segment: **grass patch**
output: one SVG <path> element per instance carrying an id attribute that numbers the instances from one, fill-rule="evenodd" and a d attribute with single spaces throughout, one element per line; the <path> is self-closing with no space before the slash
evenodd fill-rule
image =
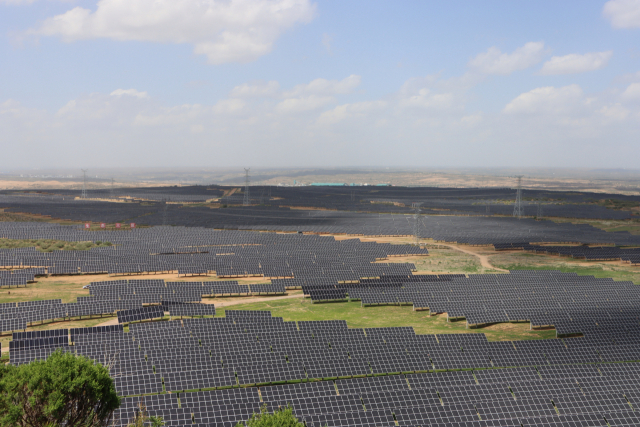
<path id="1" fill-rule="evenodd" d="M 594 261 L 575 260 L 570 258 L 519 252 L 498 252 L 492 255 L 490 260 L 493 265 L 497 267 L 509 270 L 555 270 L 565 272 L 571 272 L 580 275 L 589 275 L 599 278 L 612 278 L 618 281 L 630 281 L 636 284 L 640 284 L 640 268 L 636 267 L 617 261 L 608 261 L 604 262 Z"/>
<path id="2" fill-rule="evenodd" d="M 55 250 L 88 250 L 95 247 L 99 247 L 112 246 L 112 243 L 99 241 L 93 242 L 89 241 L 83 242 L 73 242 L 60 240 L 46 239 L 14 239 L 0 238 L 0 249 L 10 249 L 30 247 L 34 247 L 41 252 L 52 252 Z"/>
<path id="3" fill-rule="evenodd" d="M 621 220 L 602 220 L 580 219 L 554 218 L 550 219 L 554 222 L 559 223 L 588 224 L 596 228 L 609 232 L 626 231 L 634 235 L 640 235 L 640 220 L 634 217 L 633 219 Z"/>
<path id="4" fill-rule="evenodd" d="M 464 321 L 446 322 L 446 315 L 429 316 L 427 311 L 413 311 L 412 306 L 376 306 L 362 308 L 360 302 L 349 302 L 314 304 L 308 299 L 295 299 L 294 298 L 253 303 L 233 305 L 228 309 L 237 310 L 270 310 L 273 316 L 283 317 L 285 321 L 318 320 L 346 320 L 349 327 L 358 328 L 412 326 L 418 334 L 484 333 L 490 341 L 543 339 L 555 338 L 555 330 L 529 331 L 529 323 L 509 323 L 492 325 L 484 328 L 466 329 Z M 225 308 L 219 308 L 216 316 L 224 314 Z"/>
<path id="5" fill-rule="evenodd" d="M 82 289 L 82 284 L 60 281 L 45 281 L 29 284 L 24 288 L 0 289 L 0 303 L 5 303 L 41 300 L 60 299 L 65 303 L 76 302 L 78 296 L 89 296 L 89 289 Z"/>
<path id="6" fill-rule="evenodd" d="M 48 222 L 46 218 L 41 218 L 20 214 L 5 212 L 0 212 L 0 221 L 3 222 Z"/>
<path id="7" fill-rule="evenodd" d="M 593 276 L 597 278 L 612 278 L 617 281 L 630 281 L 636 284 L 640 284 L 640 272 L 636 273 L 622 270 L 604 270 L 600 267 L 590 267 L 572 266 L 567 264 L 550 266 L 546 265 L 542 266 L 535 266 L 515 264 L 513 264 L 500 267 L 511 270 L 535 270 L 539 271 L 546 270 L 554 270 L 566 273 L 574 273 L 585 276 Z"/>
<path id="8" fill-rule="evenodd" d="M 438 273 L 457 273 L 466 274 L 483 273 L 485 272 L 478 258 L 472 255 L 448 248 L 440 248 L 428 246 L 429 256 L 403 257 L 390 257 L 382 262 L 398 263 L 409 262 L 415 264 L 417 270 Z"/>

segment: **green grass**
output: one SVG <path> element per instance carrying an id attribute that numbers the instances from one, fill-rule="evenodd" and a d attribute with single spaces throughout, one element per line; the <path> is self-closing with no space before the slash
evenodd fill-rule
<path id="1" fill-rule="evenodd" d="M 529 253 L 518 251 L 500 251 L 498 252 L 488 253 L 490 263 L 496 267 L 511 270 L 555 270 L 565 272 L 571 272 L 580 275 L 590 275 L 599 278 L 612 278 L 617 281 L 630 281 L 636 284 L 640 284 L 640 266 L 635 266 L 617 261 L 589 261 L 549 255 Z"/>
<path id="2" fill-rule="evenodd" d="M 494 266 L 509 270 L 527 270 L 546 271 L 550 270 L 559 271 L 567 273 L 575 273 L 584 276 L 593 276 L 597 278 L 611 278 L 617 281 L 630 281 L 636 284 L 640 284 L 640 269 L 635 271 L 626 269 L 619 266 L 605 266 L 606 270 L 600 265 L 594 265 L 593 267 L 577 266 L 573 266 L 569 263 L 562 263 L 547 265 L 532 265 L 525 263 L 512 263 L 508 264 L 504 263 L 498 264 L 494 262 Z"/>
<path id="3" fill-rule="evenodd" d="M 559 223 L 588 224 L 596 228 L 609 232 L 623 231 L 627 231 L 631 234 L 640 235 L 640 221 L 636 216 L 635 218 L 624 220 L 603 220 L 581 219 L 555 218 L 550 219 L 554 222 Z"/>
<path id="4" fill-rule="evenodd" d="M 60 281 L 50 282 L 46 282 L 32 283 L 27 285 L 27 287 L 13 288 L 10 289 L 4 288 L 0 290 L 0 303 L 11 303 L 27 301 L 47 300 L 54 299 L 61 299 L 63 303 L 76 302 L 78 296 L 89 296 L 89 289 L 83 289 L 81 284 Z"/>
<path id="5" fill-rule="evenodd" d="M 38 251 L 45 252 L 51 252 L 55 250 L 88 250 L 95 247 L 113 246 L 110 242 L 92 242 L 88 241 L 84 242 L 75 242 L 47 239 L 26 239 L 22 240 L 14 239 L 0 238 L 0 249 L 9 249 L 29 247 L 35 247 Z"/>
<path id="6" fill-rule="evenodd" d="M 413 311 L 412 306 L 381 306 L 361 307 L 360 302 L 312 303 L 310 299 L 296 299 L 292 298 L 255 303 L 234 305 L 227 308 L 234 310 L 270 310 L 275 317 L 283 317 L 285 321 L 318 320 L 346 320 L 349 327 L 358 328 L 412 326 L 418 334 L 484 333 L 490 341 L 541 339 L 555 338 L 555 330 L 529 331 L 529 323 L 515 323 L 497 324 L 483 328 L 465 329 L 465 321 L 446 322 L 446 315 L 429 316 L 428 311 Z M 216 316 L 222 315 L 226 308 L 219 308 Z"/>
<path id="7" fill-rule="evenodd" d="M 20 214 L 5 212 L 0 212 L 0 221 L 5 222 L 48 222 L 48 219 L 42 218 Z"/>

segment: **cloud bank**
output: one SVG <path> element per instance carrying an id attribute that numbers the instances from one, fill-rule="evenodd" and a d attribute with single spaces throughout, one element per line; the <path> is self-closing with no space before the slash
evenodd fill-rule
<path id="1" fill-rule="evenodd" d="M 57 36 L 68 42 L 86 39 L 106 38 L 121 41 L 143 41 L 165 43 L 192 44 L 195 54 L 205 55 L 212 64 L 253 61 L 271 51 L 275 42 L 282 33 L 297 24 L 310 22 L 315 16 L 316 5 L 307 0 L 127 0 L 100 0 L 95 11 L 80 7 L 76 7 L 62 14 L 48 18 L 40 26 L 29 33 L 41 36 Z"/>

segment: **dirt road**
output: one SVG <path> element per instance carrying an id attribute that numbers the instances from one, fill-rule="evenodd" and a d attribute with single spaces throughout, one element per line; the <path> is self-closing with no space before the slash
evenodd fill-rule
<path id="1" fill-rule="evenodd" d="M 302 291 L 295 291 L 283 296 L 261 297 L 241 297 L 219 298 L 206 298 L 202 300 L 203 303 L 208 304 L 215 304 L 216 308 L 222 307 L 226 307 L 235 305 L 253 303 L 285 299 L 298 298 L 304 297 Z M 116 317 L 95 326 L 105 326 L 119 324 Z"/>
<path id="2" fill-rule="evenodd" d="M 488 256 L 480 254 L 471 250 L 458 245 L 452 245 L 448 244 L 438 243 L 439 246 L 445 246 L 454 250 L 456 250 L 467 254 L 472 255 L 478 258 L 482 266 L 487 269 L 491 269 L 504 272 L 510 272 L 507 270 L 503 269 L 493 266 L 490 262 Z"/>

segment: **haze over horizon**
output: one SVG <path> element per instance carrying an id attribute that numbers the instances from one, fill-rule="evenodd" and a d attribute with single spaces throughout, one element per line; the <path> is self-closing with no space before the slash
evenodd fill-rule
<path id="1" fill-rule="evenodd" d="M 640 119 L 640 0 L 505 2 L 384 2 L 380 1 L 240 0 L 0 0 L 1 53 L 3 60 L 0 82 L 0 125 L 4 168 L 171 167 L 247 165 L 255 168 L 387 165 L 391 167 L 481 167 L 638 168 Z"/>

